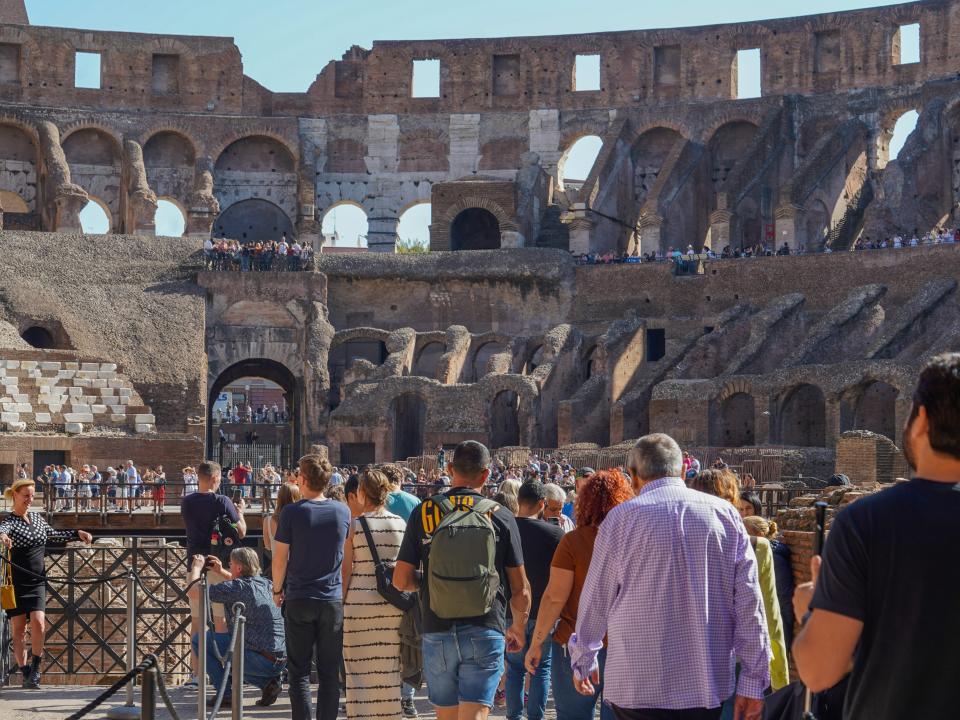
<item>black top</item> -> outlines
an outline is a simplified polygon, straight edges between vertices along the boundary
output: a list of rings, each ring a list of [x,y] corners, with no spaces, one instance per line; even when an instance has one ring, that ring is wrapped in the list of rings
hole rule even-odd
[[[349,508],[343,503],[328,499],[305,499],[286,506],[282,509],[275,534],[275,540],[290,545],[285,581],[285,600],[301,600],[306,599],[336,601],[342,600],[342,582],[341,575],[344,546],[351,520]]]
[[[425,578],[420,585],[424,633],[449,631],[455,624],[465,624],[491,628],[505,632],[508,578],[506,574],[506,567],[521,567],[524,563],[521,541],[515,517],[505,507],[498,505],[493,512],[492,520],[497,534],[496,566],[500,579],[500,587],[490,612],[483,616],[450,620],[438,618],[431,610],[428,583]],[[428,570],[429,538],[440,519],[439,508],[429,499],[421,503],[410,516],[397,559],[422,569],[425,576]],[[467,488],[453,488],[447,495],[455,505],[461,502],[474,502],[482,498],[480,494]],[[429,534],[424,531],[425,524],[432,530]]]
[[[532,599],[530,618],[535,619],[544,593],[548,584],[552,559],[559,543],[565,533],[560,527],[536,518],[516,518],[522,546],[525,570],[531,587]]]
[[[960,703],[960,656],[953,644],[960,635],[960,613],[956,612],[960,591],[960,565],[955,557],[960,544],[960,485],[915,479],[850,504],[833,521],[824,551],[823,563],[811,607],[826,610],[862,621],[864,625],[854,661],[843,717],[853,720],[900,720],[904,718],[928,719],[956,717]]]
[[[239,522],[239,514],[232,500],[223,495],[209,492],[192,492],[181,500],[181,510],[187,537],[188,559],[198,554],[205,556],[211,554],[211,536],[214,522],[221,516],[226,515],[234,522]]]

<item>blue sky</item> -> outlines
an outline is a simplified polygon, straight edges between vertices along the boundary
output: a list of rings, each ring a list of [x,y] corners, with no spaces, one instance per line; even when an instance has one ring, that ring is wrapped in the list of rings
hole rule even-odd
[[[368,0],[362,4],[314,0],[167,0],[157,3],[123,0],[26,0],[32,24],[90,29],[233,37],[243,56],[245,73],[273,91],[304,92],[327,62],[338,58],[354,44],[369,48],[374,40],[429,39],[564,34],[716,24],[897,4],[878,0],[808,0],[804,3],[731,0],[724,2],[695,0],[673,3],[638,2],[634,0],[539,0],[486,0],[480,4],[432,0]],[[592,163],[592,150],[568,163],[568,177],[584,177]],[[347,221],[337,220],[338,230]]]

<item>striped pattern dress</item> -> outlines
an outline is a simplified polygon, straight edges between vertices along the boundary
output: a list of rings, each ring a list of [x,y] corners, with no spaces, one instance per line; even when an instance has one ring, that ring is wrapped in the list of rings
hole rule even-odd
[[[351,720],[361,720],[367,718],[399,720],[401,716],[400,697],[401,677],[399,628],[403,612],[383,600],[376,589],[375,566],[360,521],[353,520],[353,563],[349,589],[344,606],[343,656],[345,665],[347,717]],[[365,514],[382,562],[395,562],[402,541],[406,525],[401,518],[382,508]]]

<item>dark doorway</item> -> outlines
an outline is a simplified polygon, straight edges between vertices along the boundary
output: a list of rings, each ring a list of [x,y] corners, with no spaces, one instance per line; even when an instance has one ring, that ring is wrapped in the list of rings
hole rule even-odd
[[[495,396],[491,407],[490,444],[493,449],[516,446],[520,446],[519,409],[519,397],[515,392],[506,390],[499,393]]]
[[[33,450],[33,467],[31,477],[35,479],[42,471],[45,466],[50,465],[64,465],[67,461],[65,451],[41,450]]]
[[[257,242],[280,239],[285,234],[288,240],[294,238],[294,229],[291,221],[285,212],[278,206],[268,201],[260,199],[249,199],[233,204],[217,217],[213,230],[213,238],[235,239],[244,242],[248,241]]]
[[[648,328],[646,331],[646,361],[651,362],[658,361],[664,357],[666,348],[665,341],[665,329],[659,328]]]
[[[876,381],[869,384],[862,392],[856,405],[852,426],[844,429],[859,430],[867,430],[884,436],[895,442],[897,432],[896,413],[896,403],[899,393],[897,389],[883,381]]]
[[[27,329],[21,335],[22,339],[34,348],[41,349],[56,349],[56,345],[52,334],[46,328],[35,326]]]
[[[392,408],[394,443],[393,459],[404,460],[409,457],[416,457],[423,454],[424,431],[426,412],[424,400],[419,396],[411,393],[405,393],[394,399],[392,403]]]
[[[376,460],[374,443],[340,443],[340,465],[354,465],[360,467],[365,465],[374,464]]]
[[[808,447],[824,447],[826,438],[825,415],[825,401],[823,393],[818,387],[808,384],[803,384],[790,391],[783,403],[779,419],[780,431],[780,442],[785,445]]]
[[[753,397],[745,393],[740,392],[732,395],[716,405],[710,415],[709,430],[710,444],[717,447],[741,447],[754,445],[755,439],[755,410]]]
[[[468,208],[457,215],[451,225],[450,234],[450,246],[452,251],[496,249],[500,248],[501,239],[499,223],[496,217],[488,211],[480,208]]]

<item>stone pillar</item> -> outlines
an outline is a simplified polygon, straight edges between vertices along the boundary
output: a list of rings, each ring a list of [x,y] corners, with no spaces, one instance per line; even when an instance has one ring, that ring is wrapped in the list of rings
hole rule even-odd
[[[591,252],[591,234],[594,222],[587,211],[585,203],[575,203],[571,207],[568,224],[569,232],[569,251],[574,254],[585,254]]]
[[[525,238],[521,233],[515,230],[501,230],[501,248],[520,248],[525,246]]]
[[[304,434],[306,442],[302,446],[309,446],[312,441],[324,436],[326,429],[329,412],[328,398],[330,390],[329,359],[329,351],[335,332],[328,319],[327,307],[323,302],[313,301],[307,305],[306,330],[306,344],[304,362]]]
[[[783,203],[776,208],[774,213],[775,225],[775,249],[780,249],[785,241],[792,252],[796,252],[800,248],[805,247],[806,243],[802,222],[803,218],[803,211],[801,207],[790,203]]]
[[[825,429],[826,443],[827,447],[832,449],[836,447],[838,439],[841,433],[841,399],[838,397],[827,397],[825,401]]]
[[[732,213],[725,209],[719,209],[710,214],[711,245],[711,249],[719,255],[725,246],[730,245],[730,226],[732,218]],[[685,248],[680,248],[682,252]]]
[[[562,154],[560,150],[560,142],[561,138],[559,114],[559,110],[553,109],[539,109],[529,111],[528,129],[530,152],[538,153],[543,169],[557,182],[557,167]]]
[[[195,175],[194,190],[188,199],[187,219],[185,233],[187,237],[205,239],[210,237],[215,219],[220,214],[220,205],[213,193],[213,162],[211,158],[207,157],[198,159]]]
[[[652,252],[656,253],[661,250],[662,236],[662,227],[665,220],[657,214],[642,215],[637,223],[636,230],[639,246],[639,254],[643,255]]]
[[[37,125],[39,139],[47,174],[44,196],[46,200],[43,209],[43,223],[46,230],[81,233],[79,214],[89,200],[86,190],[72,183],[70,169],[61,145],[59,129],[51,121],[41,121]]]
[[[380,252],[391,253],[395,252],[397,237],[398,218],[394,216],[378,217],[371,215],[368,219],[368,227],[367,244],[370,252]]]
[[[147,178],[142,149],[139,143],[133,140],[127,139],[124,143],[124,162],[128,179],[128,191],[124,227],[125,231],[132,234],[151,236],[155,235],[155,216],[158,205],[156,193],[150,189]]]
[[[755,396],[754,401],[755,430],[754,439],[755,445],[766,445],[770,444],[771,430],[771,405],[770,398],[766,396]]]

